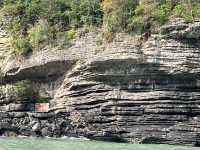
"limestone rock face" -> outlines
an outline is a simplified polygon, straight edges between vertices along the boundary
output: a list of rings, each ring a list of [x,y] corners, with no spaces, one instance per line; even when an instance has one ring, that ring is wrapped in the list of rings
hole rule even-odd
[[[21,62],[17,62],[17,60],[7,61],[1,69],[5,80],[2,86],[14,83],[19,80],[31,80],[34,89],[48,93],[50,98],[50,113],[42,114],[29,113],[18,117],[14,114],[17,124],[10,120],[13,129],[21,134],[32,135],[33,133],[39,135],[48,135],[52,136],[57,135],[84,136],[92,139],[122,141],[126,141],[136,143],[160,143],[175,144],[194,145],[198,146],[200,142],[200,49],[200,23],[196,22],[191,24],[187,24],[183,22],[176,22],[176,24],[171,24],[161,27],[161,34],[153,35],[143,44],[136,42],[136,37],[122,33],[117,34],[116,37],[112,43],[105,43],[98,45],[99,36],[98,32],[87,33],[76,37],[72,42],[72,46],[67,50],[45,50],[31,55]],[[13,111],[20,113],[20,111],[15,109],[2,114],[3,117],[9,119]],[[2,127],[2,131],[6,131],[2,122]],[[20,104],[24,104],[23,100]],[[25,121],[28,117],[29,121]]]
[[[8,35],[5,33],[6,32],[1,29],[0,30],[0,60],[3,60],[6,56],[7,52],[10,48],[10,43]]]
[[[6,58],[9,53],[10,49],[10,41],[8,35],[4,32],[5,31],[0,28],[0,68],[3,66],[3,62]],[[1,70],[0,71],[0,82],[1,80],[2,73]]]
[[[176,20],[172,20],[174,21],[169,24],[170,25],[166,25],[162,27],[161,28],[161,33],[166,36],[171,38],[178,39],[199,39],[200,37],[200,22],[198,21],[194,22],[189,24],[184,22],[183,20],[178,20],[178,19]]]

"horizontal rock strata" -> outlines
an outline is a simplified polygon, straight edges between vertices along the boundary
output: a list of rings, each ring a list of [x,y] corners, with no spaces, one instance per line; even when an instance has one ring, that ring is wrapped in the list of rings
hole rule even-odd
[[[97,33],[86,33],[85,35],[77,36],[72,45],[68,50],[61,50],[57,52],[48,50],[36,53],[26,58],[23,62],[9,61],[2,67],[3,77],[5,81],[2,85],[0,113],[2,122],[0,125],[0,133],[5,134],[11,134],[7,131],[14,130],[16,134],[29,135],[43,135],[54,136],[58,135],[83,136],[93,139],[130,142],[135,143],[152,143],[177,144],[199,146],[200,142],[200,43],[199,22],[188,24],[181,21],[161,27],[161,34],[153,35],[145,42],[141,44],[135,41],[135,37],[123,33],[117,34],[113,42],[108,44],[104,43],[100,46],[95,45],[99,38]],[[32,87],[42,93],[46,93],[50,100],[50,108],[49,113],[33,113],[29,107],[34,103],[25,97],[15,97],[15,94],[6,94],[5,87],[12,86],[16,81],[25,79],[31,80]]]

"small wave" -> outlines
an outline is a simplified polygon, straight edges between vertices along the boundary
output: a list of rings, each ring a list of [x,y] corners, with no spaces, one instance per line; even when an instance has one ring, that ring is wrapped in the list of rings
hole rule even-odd
[[[79,136],[81,137],[72,137],[66,136],[62,136],[61,139],[72,140],[79,140],[84,141],[88,141],[91,140],[85,137]]]
[[[19,135],[16,137],[21,138],[27,138],[28,136]]]
[[[6,138],[6,136],[2,135],[1,134],[0,138]]]

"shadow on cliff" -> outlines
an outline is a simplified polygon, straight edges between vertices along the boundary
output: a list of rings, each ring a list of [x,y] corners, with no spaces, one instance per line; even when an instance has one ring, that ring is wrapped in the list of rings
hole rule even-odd
[[[115,88],[117,88],[121,90],[133,91],[154,90],[173,90],[190,91],[199,90],[199,86],[198,80],[200,80],[200,74],[196,73],[172,73],[161,70],[160,65],[159,63],[155,63],[139,62],[135,60],[131,59],[123,60],[119,60],[115,59],[117,60],[110,60],[102,62],[96,62],[91,66],[89,71],[95,75],[86,80],[92,80],[97,81],[106,85],[109,85]]]

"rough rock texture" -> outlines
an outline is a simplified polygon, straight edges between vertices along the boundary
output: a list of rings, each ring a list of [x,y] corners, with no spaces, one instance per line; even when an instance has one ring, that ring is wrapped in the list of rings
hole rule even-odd
[[[12,86],[16,81],[26,79],[31,80],[34,89],[37,89],[41,93],[48,93],[50,100],[50,112],[45,114],[46,118],[39,115],[44,115],[25,110],[22,113],[20,109],[11,109],[2,110],[2,114],[1,132],[10,131],[10,129],[4,128],[4,123],[10,124],[11,128],[15,129],[15,133],[25,135],[44,135],[52,136],[59,135],[84,136],[92,139],[122,141],[126,141],[136,143],[165,143],[169,144],[200,145],[200,41],[200,23],[187,24],[183,22],[178,22],[161,27],[161,34],[151,36],[147,42],[141,44],[137,43],[134,36],[121,33],[117,35],[113,42],[108,44],[104,43],[100,46],[97,44],[99,37],[97,32],[87,33],[85,35],[79,34],[72,42],[72,46],[67,50],[46,50],[34,53],[22,61],[12,60],[5,61],[1,69],[4,76],[4,81],[1,88],[7,86],[8,81]],[[9,105],[10,108],[11,98],[5,96],[1,97],[1,107]],[[18,112],[11,118],[13,111]],[[26,104],[23,101],[17,100],[21,104]],[[15,116],[19,113],[19,117]]]

